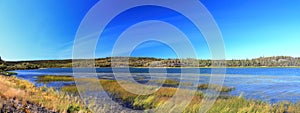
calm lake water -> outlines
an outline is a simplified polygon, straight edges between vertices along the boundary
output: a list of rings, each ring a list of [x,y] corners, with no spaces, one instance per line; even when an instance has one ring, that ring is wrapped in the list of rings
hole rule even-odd
[[[226,94],[236,96],[242,95],[248,99],[258,99],[273,103],[284,101],[296,102],[300,101],[300,68],[227,68],[226,71],[226,75],[224,83],[225,86],[232,86],[237,88],[233,91]],[[37,86],[43,86],[44,84],[35,82],[37,76],[46,75],[72,75],[72,68],[52,68],[48,69],[28,70],[22,70],[14,71],[18,73],[17,76],[26,80],[33,82]],[[149,69],[145,68],[131,68],[130,71],[134,77],[142,77],[146,78],[149,77]],[[194,76],[200,78],[200,83],[208,83],[210,77],[207,75],[210,74],[212,69],[208,68],[199,68],[200,72],[199,76]],[[97,68],[96,71],[99,78],[113,78],[112,69],[110,68]],[[171,68],[167,70],[168,74],[167,77],[171,79],[179,80],[181,69],[179,68]],[[52,82],[45,85],[55,87],[60,87],[66,85],[75,84],[71,82]],[[193,78],[183,76],[182,80],[183,79],[188,80]],[[84,70],[82,73],[85,74]]]

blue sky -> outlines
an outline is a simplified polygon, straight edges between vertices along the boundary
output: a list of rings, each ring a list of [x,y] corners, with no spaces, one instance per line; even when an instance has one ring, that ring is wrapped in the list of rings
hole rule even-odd
[[[14,0],[0,0],[0,56],[6,60],[26,60],[49,59],[63,59],[72,57],[72,48],[77,29],[85,15],[94,4],[98,2],[97,0],[30,0],[26,1]],[[275,56],[279,55],[296,56],[300,56],[299,48],[300,36],[300,1],[272,0],[201,0],[213,16],[219,27],[222,33],[225,44],[226,54],[226,59],[236,59],[253,58],[263,56]],[[116,34],[121,33],[123,27],[130,24],[122,22],[125,20],[130,21],[135,21],[152,18],[168,21],[176,26],[183,26],[183,31],[188,34],[190,39],[195,47],[199,58],[206,59],[210,58],[208,49],[203,38],[199,37],[196,30],[186,20],[182,19],[179,14],[165,10],[149,7],[143,7],[141,8],[125,12],[117,18],[113,20],[104,33],[105,37],[99,40],[96,53],[97,57],[105,57],[110,55],[111,49],[116,39]],[[154,42],[149,42],[139,46],[133,51],[132,56],[148,56],[168,58],[172,58],[176,56],[172,49],[162,43]],[[137,15],[142,18],[136,18],[136,20],[128,20],[130,15]],[[145,12],[156,12],[155,15],[149,15]]]

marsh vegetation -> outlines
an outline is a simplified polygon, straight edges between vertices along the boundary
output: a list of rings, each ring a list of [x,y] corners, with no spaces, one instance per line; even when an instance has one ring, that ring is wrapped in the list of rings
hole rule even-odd
[[[89,112],[89,111],[78,97],[70,95],[57,91],[53,88],[41,87],[36,87],[31,83],[27,81],[19,79],[13,76],[9,77],[0,75],[0,94],[1,98],[13,99],[23,103],[24,107],[27,103],[32,103],[39,106],[45,107],[50,110],[58,112],[74,112],[78,111],[85,112]],[[70,109],[72,108],[79,108],[77,109]],[[24,110],[26,110],[25,107]]]
[[[38,76],[36,82],[42,83],[55,82],[67,82],[74,81],[74,78],[72,76],[62,75],[45,75],[41,76]]]
[[[125,90],[118,82],[114,80],[101,79],[97,81],[99,81],[104,89],[112,99],[120,103],[122,106],[138,110],[144,110],[163,107],[163,104],[172,98],[178,89],[173,86],[178,86],[179,82],[175,80],[165,80],[164,84],[168,86],[162,87],[153,94],[145,95],[139,95],[131,93]],[[277,103],[272,105],[266,102],[258,100],[252,100],[246,99],[241,96],[235,97],[237,96],[230,96],[226,97],[221,97],[217,99],[214,105],[210,108],[209,113],[222,112],[222,113],[249,112],[259,112],[263,113],[267,112],[280,113],[288,112],[289,113],[300,112],[299,108],[300,104],[298,103],[293,103],[285,102]],[[201,102],[205,96],[200,89],[205,89],[209,88],[207,84],[198,84],[198,90],[190,103],[184,111],[185,113],[197,112],[201,106]],[[61,92],[78,94],[78,91],[75,85],[70,85],[68,86],[63,86]],[[59,80],[63,81],[64,80],[69,81],[73,77],[63,76],[62,77],[56,76],[47,77],[47,82]],[[225,92],[229,92],[235,89],[232,87],[223,87],[216,85],[211,85],[212,88],[218,91]],[[137,88],[136,84],[125,82],[125,84],[134,89]],[[163,81],[156,81],[160,83]],[[190,90],[184,90],[188,92]],[[90,79],[82,78],[88,80]]]
[[[211,89],[215,90],[219,92],[229,92],[234,90],[235,88],[236,87],[231,87],[218,85],[214,84],[200,84],[196,87],[200,90]]]

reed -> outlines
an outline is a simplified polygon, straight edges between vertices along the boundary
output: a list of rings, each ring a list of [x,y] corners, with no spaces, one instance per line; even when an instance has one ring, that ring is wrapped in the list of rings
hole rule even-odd
[[[42,76],[38,76],[36,81],[40,83],[57,82],[67,82],[74,81],[74,78],[72,76],[62,75],[44,75]]]
[[[58,92],[52,88],[42,87],[36,88],[33,84],[23,80],[13,77],[0,76],[0,95],[9,98],[17,98],[22,101],[29,101],[46,107],[54,110],[58,112],[90,112],[86,107],[78,96],[74,95],[70,95],[70,93],[78,93],[76,86],[64,86],[62,89],[63,92]],[[139,95],[131,93],[122,88],[118,82],[114,80],[98,80],[104,89],[110,96],[114,100],[120,100],[122,105],[133,109],[138,109],[145,110],[153,108],[162,108],[166,107],[164,103],[170,101],[178,89],[171,87],[163,87],[156,91],[155,93],[147,95]],[[218,98],[213,105],[207,112],[210,113],[214,113],[218,112],[223,113],[250,113],[254,112],[265,113],[269,112],[276,113],[296,113],[300,112],[300,103],[295,103],[283,102],[271,105],[269,103],[258,100],[251,100],[243,98],[242,96],[238,97],[232,97],[222,98]],[[197,91],[195,95],[191,101],[184,110],[184,113],[194,113],[198,112],[199,108],[206,103],[201,103],[205,95],[201,91]],[[134,88],[140,88],[135,84],[124,81],[120,81],[129,87]],[[202,84],[197,88],[202,89],[208,88],[207,84]],[[179,95],[183,100],[189,96],[186,95]],[[90,79],[83,78],[82,81],[88,82]],[[102,108],[98,111],[107,111],[106,108]],[[177,84],[176,82],[172,81],[166,83]],[[70,77],[65,77],[69,79],[59,79],[70,81]],[[190,90],[182,90],[186,92],[185,94],[190,92]],[[56,78],[50,78],[53,80],[59,80]],[[216,90],[220,87],[216,85]],[[227,91],[230,89],[222,90],[223,91]],[[89,106],[96,106],[94,105],[86,105]],[[114,112],[118,112],[117,110]]]

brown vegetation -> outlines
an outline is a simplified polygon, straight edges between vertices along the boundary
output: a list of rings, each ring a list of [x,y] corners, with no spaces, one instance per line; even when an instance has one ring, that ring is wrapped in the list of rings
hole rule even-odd
[[[79,99],[78,97],[73,97],[69,95],[62,93],[56,91],[52,88],[41,87],[37,88],[31,83],[27,81],[18,79],[19,78],[13,77],[14,76],[10,77],[0,75],[0,93],[1,97],[10,98],[12,98],[21,101],[25,103],[28,102],[33,103],[40,106],[45,107],[51,110],[59,112],[66,112],[69,110],[70,106],[78,108],[77,110],[80,111],[84,112],[88,112],[87,108],[84,105]],[[76,111],[71,111],[74,112]]]

